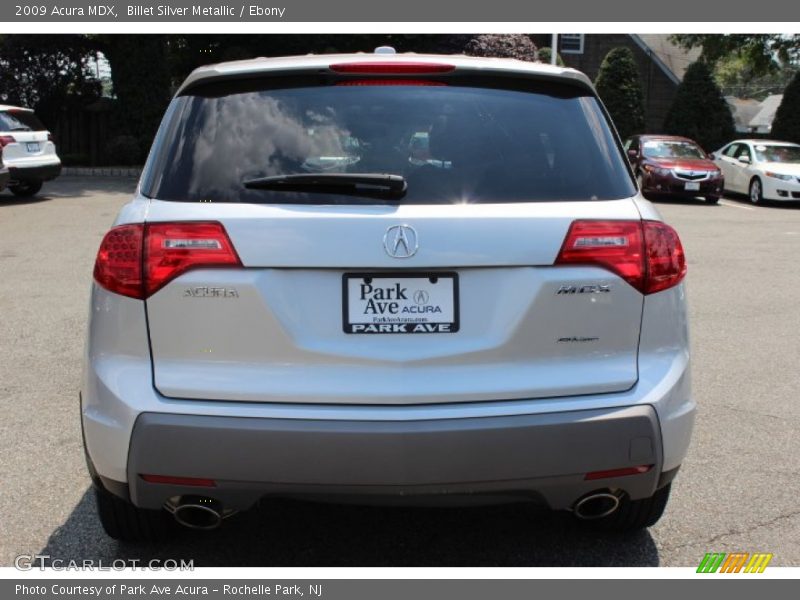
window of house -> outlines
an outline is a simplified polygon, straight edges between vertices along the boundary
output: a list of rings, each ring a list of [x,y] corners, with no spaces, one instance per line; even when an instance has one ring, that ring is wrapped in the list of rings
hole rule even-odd
[[[583,54],[584,50],[584,34],[560,34],[561,48],[561,53],[566,54]]]

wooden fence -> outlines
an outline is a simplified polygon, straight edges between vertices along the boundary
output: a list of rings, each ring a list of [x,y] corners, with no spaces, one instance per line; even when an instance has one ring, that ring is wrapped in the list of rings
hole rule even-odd
[[[106,155],[106,147],[111,133],[112,105],[111,101],[105,101],[101,100],[83,108],[65,108],[52,124],[51,131],[55,138],[57,150],[65,165],[72,166],[103,166],[109,164]]]

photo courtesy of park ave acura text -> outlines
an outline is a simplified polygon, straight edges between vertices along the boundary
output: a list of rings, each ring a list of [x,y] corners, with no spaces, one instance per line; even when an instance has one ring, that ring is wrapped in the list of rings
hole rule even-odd
[[[800,565],[800,402],[800,310],[800,35],[789,33],[302,33],[155,32],[1,33],[0,47],[0,397],[3,401],[0,566],[26,571],[89,564],[172,569],[210,567],[691,567],[691,574],[754,576]],[[283,8],[234,6],[255,18],[283,18]],[[180,6],[117,6],[144,18]]]

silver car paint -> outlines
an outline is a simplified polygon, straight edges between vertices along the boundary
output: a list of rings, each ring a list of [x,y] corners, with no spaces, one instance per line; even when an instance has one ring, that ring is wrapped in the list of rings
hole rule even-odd
[[[208,375],[209,365],[187,359],[186,346],[200,342],[181,321],[183,311],[200,311],[185,318],[187,324],[209,314],[181,303],[179,308],[166,297],[181,286],[205,282],[203,270],[184,274],[145,303],[108,292],[93,283],[82,393],[82,416],[88,453],[99,475],[121,482],[128,481],[127,463],[131,435],[138,416],[145,413],[360,422],[453,420],[534,415],[647,405],[654,407],[660,426],[664,472],[678,467],[687,452],[695,411],[690,385],[685,283],[644,298],[616,277],[596,268],[570,268],[568,278],[612,281],[621,302],[639,310],[627,315],[630,325],[638,327],[636,344],[629,339],[612,340],[610,357],[594,356],[595,377],[583,389],[557,370],[550,371],[531,362],[527,369],[509,360],[483,372],[471,355],[507,345],[516,322],[499,323],[483,337],[475,335],[460,347],[450,337],[418,347],[402,339],[398,350],[379,340],[365,341],[366,349],[348,340],[313,339],[308,330],[286,330],[286,305],[272,304],[273,333],[283,331],[289,358],[317,361],[314,371],[327,361],[326,386],[312,380],[309,372],[292,388],[288,377],[280,379],[277,394],[258,382],[246,364],[237,364],[246,383],[234,389],[192,390],[192,381]],[[576,206],[545,203],[513,207],[520,214],[531,210],[530,217],[547,215],[549,228],[538,229],[528,245],[506,215],[495,214],[496,204],[463,208],[464,228],[489,219],[493,227],[490,244],[479,245],[471,257],[453,256],[446,243],[445,219],[452,217],[452,207],[402,207],[395,209],[359,207],[359,217],[335,215],[335,210],[305,206],[306,222],[316,234],[311,239],[326,239],[331,221],[348,231],[343,249],[323,252],[300,242],[291,253],[280,252],[280,243],[255,244],[250,219],[268,217],[281,223],[282,244],[296,240],[304,225],[298,210],[288,207],[197,205],[152,201],[138,195],[120,213],[116,224],[161,220],[217,219],[225,223],[245,264],[262,268],[227,276],[243,278],[239,284],[256,291],[282,272],[309,268],[342,270],[394,266],[389,258],[374,252],[366,261],[358,243],[372,245],[385,226],[418,217],[430,224],[441,218],[443,226],[423,238],[416,267],[466,266],[484,269],[501,281],[501,272],[512,272],[535,287],[532,265],[551,265]],[[661,220],[655,208],[641,197],[611,202],[582,203],[580,216],[587,218],[641,218]],[[256,61],[216,66],[195,72],[183,86],[208,77],[226,77],[254,69],[317,69],[317,56],[283,61]],[[589,80],[575,71],[509,61],[486,60],[482,67],[571,80],[590,89]],[[439,361],[438,367],[413,378],[413,388],[402,372],[421,358]],[[158,339],[156,381],[148,331],[148,317]],[[570,324],[569,310],[547,314],[557,324]],[[518,318],[525,308],[517,297],[510,301]],[[344,404],[342,387],[361,401]],[[211,322],[202,337],[208,339],[219,333]],[[264,351],[246,340],[241,352]],[[356,372],[371,384],[359,386],[351,378]],[[549,285],[561,278],[560,269],[551,269]],[[341,59],[370,61],[373,57],[350,55]],[[402,405],[407,395],[417,396],[414,405]],[[401,393],[392,393],[392,384],[404,383]],[[170,398],[161,392],[179,395],[192,400]],[[164,316],[154,310],[163,299]],[[474,68],[476,60],[464,58],[464,64]],[[293,285],[313,285],[299,277]],[[518,351],[522,346],[511,344],[507,349]],[[498,259],[488,247],[500,250]],[[227,311],[220,302],[215,310]]]

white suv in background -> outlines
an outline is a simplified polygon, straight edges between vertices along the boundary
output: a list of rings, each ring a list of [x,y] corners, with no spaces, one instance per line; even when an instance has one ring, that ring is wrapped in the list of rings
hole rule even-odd
[[[50,133],[30,109],[0,104],[0,150],[2,150],[2,159],[9,171],[10,177],[8,187],[17,196],[26,197],[35,195],[41,188],[44,182],[55,178],[61,173],[61,162],[56,153],[55,144]]]
[[[640,194],[612,125],[587,76],[570,69],[513,60],[445,56],[356,54],[248,60],[199,68],[181,85],[163,120],[137,190],[101,243],[95,266],[81,406],[85,448],[103,526],[111,537],[140,541],[165,535],[174,522],[208,529],[267,495],[370,502],[536,502],[613,530],[641,529],[658,521],[688,447],[696,407],[690,391],[684,252],[677,234]]]

